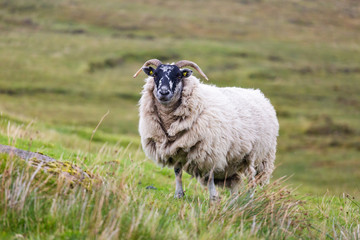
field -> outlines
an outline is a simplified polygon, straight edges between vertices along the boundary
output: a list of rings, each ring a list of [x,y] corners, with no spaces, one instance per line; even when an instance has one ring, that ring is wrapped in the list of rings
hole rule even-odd
[[[25,171],[21,161],[5,155],[0,156],[0,237],[37,239],[60,238],[66,239],[109,238],[177,239],[256,238],[307,238],[360,239],[360,2],[348,0],[334,1],[227,0],[223,1],[205,0],[179,2],[158,0],[108,1],[82,0],[71,1],[19,0],[0,0],[0,143],[44,154],[63,161],[69,161],[91,172],[104,183],[84,193],[79,186],[72,190],[55,181],[50,189],[31,181],[33,169]],[[276,108],[280,124],[276,168],[270,186],[257,192],[255,200],[248,200],[246,185],[235,202],[227,190],[220,190],[223,197],[219,206],[208,206],[207,191],[189,176],[185,175],[186,199],[173,200],[174,176],[172,170],[155,166],[142,152],[137,130],[138,120],[138,102],[143,83],[144,73],[134,80],[132,76],[144,62],[151,58],[157,58],[166,63],[186,59],[196,62],[211,80],[207,84],[261,89]],[[16,188],[18,182],[29,183],[30,189]],[[15,200],[8,197],[23,194],[23,198]],[[100,119],[110,111],[95,131]],[[146,189],[150,185],[157,189]]]

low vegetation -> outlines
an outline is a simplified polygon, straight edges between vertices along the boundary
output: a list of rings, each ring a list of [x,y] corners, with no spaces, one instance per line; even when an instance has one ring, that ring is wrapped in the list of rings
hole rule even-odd
[[[231,195],[226,189],[221,191],[222,200],[218,203],[210,204],[207,192],[195,180],[185,176],[185,198],[180,200],[173,198],[173,175],[170,169],[159,169],[146,161],[138,149],[133,157],[131,147],[111,146],[103,145],[96,153],[89,156],[92,160],[83,166],[89,175],[100,180],[90,188],[88,184],[66,180],[58,171],[49,171],[49,166],[45,165],[45,170],[39,165],[35,165],[17,157],[4,154],[0,155],[0,224],[2,237],[23,237],[33,239],[51,237],[85,239],[90,238],[111,239],[115,238],[138,239],[183,239],[196,238],[200,239],[265,238],[275,239],[284,238],[313,238],[356,239],[359,235],[360,203],[351,196],[334,197],[326,196],[319,198],[301,196],[289,187],[285,179],[277,179],[264,188],[249,189],[245,182],[237,195]],[[79,153],[70,157],[69,161],[78,161],[86,158],[86,154]],[[19,131],[26,135],[31,135],[32,129],[18,126]],[[31,143],[27,137],[16,139],[15,145],[23,145],[16,142]],[[56,150],[56,146],[51,146],[48,151]],[[73,175],[74,171],[61,170]],[[64,155],[70,154],[66,149]],[[46,134],[50,130],[43,130]]]

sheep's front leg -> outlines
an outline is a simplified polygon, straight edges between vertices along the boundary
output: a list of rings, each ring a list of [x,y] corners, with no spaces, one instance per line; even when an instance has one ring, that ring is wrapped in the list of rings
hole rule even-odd
[[[211,171],[209,177],[208,184],[208,188],[211,202],[212,201],[216,201],[220,200],[220,199],[217,192],[214,181],[214,175],[213,171]]]
[[[180,164],[176,164],[174,168],[176,183],[176,188],[174,198],[182,198],[184,196],[184,192],[182,186],[182,166]]]

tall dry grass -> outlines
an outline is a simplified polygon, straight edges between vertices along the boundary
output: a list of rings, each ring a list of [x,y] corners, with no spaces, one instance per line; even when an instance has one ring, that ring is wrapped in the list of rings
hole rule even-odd
[[[295,199],[287,188],[283,186],[281,179],[262,189],[258,189],[252,194],[250,189],[245,185],[237,195],[231,196],[224,194],[221,202],[210,205],[204,190],[199,189],[193,193],[198,195],[175,201],[170,195],[147,190],[138,186],[139,178],[146,170],[142,168],[141,161],[134,160],[120,170],[113,171],[113,167],[105,164],[90,167],[94,167],[97,174],[105,176],[102,185],[89,191],[79,186],[73,188],[62,179],[42,172],[40,165],[36,168],[27,166],[22,160],[5,155],[1,157],[0,194],[0,225],[4,232],[21,234],[25,237],[35,238],[72,236],[82,238],[114,239],[118,238],[135,239],[178,239],[201,238],[211,239],[222,238],[255,237],[278,238],[299,237],[303,235],[308,223],[301,207],[302,201]],[[111,171],[114,175],[110,176]],[[109,150],[104,152],[113,152]]]
[[[350,196],[313,198],[304,196],[297,196],[295,191],[286,185],[286,178],[281,178],[262,188],[252,189],[244,182],[238,194],[232,196],[227,190],[219,189],[222,197],[221,201],[215,204],[209,204],[207,193],[194,179],[185,179],[186,197],[180,200],[173,199],[173,185],[171,172],[159,172],[155,166],[149,165],[139,149],[135,150],[129,146],[125,149],[119,145],[104,144],[91,154],[79,152],[72,159],[102,181],[97,185],[87,189],[79,185],[70,184],[61,177],[42,170],[41,165],[31,166],[24,160],[4,154],[0,154],[0,221],[1,237],[21,237],[33,239],[58,238],[93,239],[301,239],[360,239],[360,210],[358,201]],[[32,145],[33,131],[31,126],[7,124],[10,142],[25,141]],[[143,183],[151,182],[160,189],[154,190],[147,190]],[[57,150],[55,145],[53,151]]]

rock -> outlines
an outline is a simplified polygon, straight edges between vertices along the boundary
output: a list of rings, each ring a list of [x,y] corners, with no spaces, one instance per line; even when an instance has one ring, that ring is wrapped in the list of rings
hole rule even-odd
[[[91,190],[94,185],[99,185],[102,181],[89,172],[84,170],[72,163],[66,161],[62,162],[42,154],[43,153],[36,153],[19,149],[14,147],[0,144],[0,153],[4,153],[9,155],[11,157],[17,156],[19,158],[25,161],[32,166],[36,168],[39,167],[46,173],[56,176],[62,177],[72,185],[70,186],[79,185],[89,190]]]

